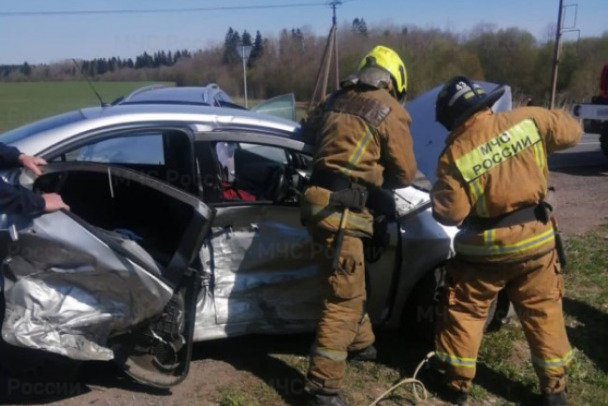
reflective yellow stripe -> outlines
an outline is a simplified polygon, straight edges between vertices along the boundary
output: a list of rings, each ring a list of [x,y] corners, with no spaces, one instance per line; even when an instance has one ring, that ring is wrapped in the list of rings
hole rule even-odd
[[[348,353],[346,351],[342,351],[325,348],[317,347],[316,345],[311,348],[311,356],[320,356],[331,360],[338,361],[346,361]]]
[[[533,356],[532,357],[532,362],[536,365],[540,367],[545,369],[560,368],[569,364],[573,360],[574,354],[572,350],[571,350],[566,353],[565,357],[548,359],[543,359]]]
[[[540,172],[541,178],[544,180],[543,189],[546,195],[547,190],[546,179],[544,176],[544,171],[547,165],[547,160],[545,151],[543,143],[537,143],[535,146],[535,156]]]
[[[311,217],[318,217],[318,221],[324,220],[329,222],[337,228],[338,228],[343,214],[333,206],[325,206],[306,203]],[[360,230],[367,233],[372,234],[373,230],[372,218],[363,217],[350,211],[346,221],[348,229]]]
[[[357,144],[347,163],[346,162],[346,167],[342,170],[345,175],[349,175],[352,170],[356,168],[360,161],[372,138],[372,133],[367,123],[364,123],[364,133],[363,135]]]
[[[472,187],[475,191],[477,197],[475,203],[476,211],[479,217],[489,217],[489,212],[487,207],[487,203],[485,195],[483,192],[484,190],[484,186],[481,177],[471,182]]]
[[[458,357],[444,352],[436,351],[436,355],[439,360],[448,364],[461,367],[474,368],[476,364],[477,358],[472,358]]]
[[[536,145],[538,145],[540,158],[540,167],[539,165],[542,174],[547,164],[547,159],[545,151],[544,144],[542,143],[540,143]]]
[[[544,165],[543,162],[542,143],[538,143],[534,145],[534,154],[537,165],[541,171],[542,174],[542,169]]]
[[[526,119],[502,133],[457,159],[455,163],[466,182],[469,182],[479,177],[488,171],[520,153],[528,148],[541,141],[541,137],[535,124],[532,119]]]
[[[479,199],[480,194],[481,196],[481,192],[479,189],[477,182],[472,182],[468,184],[470,185],[469,186],[472,197],[472,207],[473,205],[474,207]]]
[[[496,229],[487,229],[489,230],[484,230],[483,235],[484,239],[484,243],[486,246],[490,246],[494,244],[495,239]]]
[[[483,191],[483,185],[480,177],[472,182],[468,183],[472,197],[472,206],[474,206],[476,212],[479,217],[489,217],[486,200]]]
[[[496,245],[496,244],[480,246],[476,245],[469,245],[460,243],[456,240],[455,245],[456,251],[463,254],[474,255],[489,255],[512,254],[524,252],[538,247],[551,241],[554,237],[554,230],[551,228],[540,234],[516,243],[503,245]]]

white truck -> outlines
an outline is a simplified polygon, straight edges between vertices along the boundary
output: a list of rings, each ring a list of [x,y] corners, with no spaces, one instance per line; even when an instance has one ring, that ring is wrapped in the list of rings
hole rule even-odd
[[[591,103],[583,104],[575,104],[573,107],[573,116],[583,119],[583,125],[585,133],[599,133],[602,152],[608,157],[608,63],[606,63],[603,68],[600,78],[600,88],[599,95],[593,97]]]

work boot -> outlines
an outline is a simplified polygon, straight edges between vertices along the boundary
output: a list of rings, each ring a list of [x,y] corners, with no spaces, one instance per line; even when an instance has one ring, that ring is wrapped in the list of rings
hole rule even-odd
[[[452,405],[462,406],[466,405],[468,398],[468,392],[460,390],[447,386],[446,387],[444,393],[440,393],[440,397]]]
[[[421,370],[417,378],[424,384],[427,390],[451,405],[456,405],[461,406],[465,405],[468,399],[468,392],[457,389],[447,384],[447,380],[443,371],[442,371],[431,361]]]
[[[307,399],[306,406],[351,406],[338,394],[330,394],[312,393],[307,394]]]
[[[542,393],[542,406],[567,406],[566,395],[563,390],[562,392],[550,393]]]
[[[348,356],[348,360],[355,361],[375,361],[377,357],[377,350],[373,344],[359,350],[349,351]]]

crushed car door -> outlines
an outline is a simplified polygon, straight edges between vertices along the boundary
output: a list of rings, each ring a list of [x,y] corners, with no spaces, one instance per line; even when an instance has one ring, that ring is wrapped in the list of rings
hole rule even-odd
[[[321,311],[318,284],[317,263],[313,258],[320,247],[314,243],[300,219],[299,199],[304,183],[304,171],[309,165],[304,154],[268,143],[212,141],[197,141],[200,160],[211,164],[204,170],[209,181],[216,180],[225,186],[217,185],[218,193],[209,197],[209,202],[214,202],[217,213],[213,221],[211,247],[213,254],[213,295],[207,303],[215,307],[213,320],[209,317],[200,320],[194,338],[201,340],[246,333],[282,333],[313,330]],[[233,133],[234,139],[249,140],[253,134]],[[228,139],[227,135],[205,134],[200,137]],[[210,181],[206,189],[215,189]]]
[[[193,196],[178,190],[165,183],[128,169],[88,163],[50,164],[33,185],[34,191],[59,193],[71,209],[30,218],[23,216],[3,217],[3,237],[7,242],[2,269],[6,310],[1,335],[9,344],[43,350],[82,360],[116,360],[127,373],[143,383],[161,387],[168,387],[181,381],[187,375],[190,359],[196,300],[205,251],[201,249],[215,212]]]

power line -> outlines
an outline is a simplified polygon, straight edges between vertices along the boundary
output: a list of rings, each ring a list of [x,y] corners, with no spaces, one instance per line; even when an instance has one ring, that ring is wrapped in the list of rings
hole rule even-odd
[[[309,7],[327,6],[327,2],[313,2],[311,3],[277,4],[273,5],[258,5],[236,6],[197,7],[189,8],[175,8],[153,9],[120,9],[98,10],[72,10],[50,11],[9,11],[0,12],[0,17],[20,17],[43,16],[64,16],[73,15],[128,14],[141,14],[164,13],[176,13],[218,11],[266,9]]]

